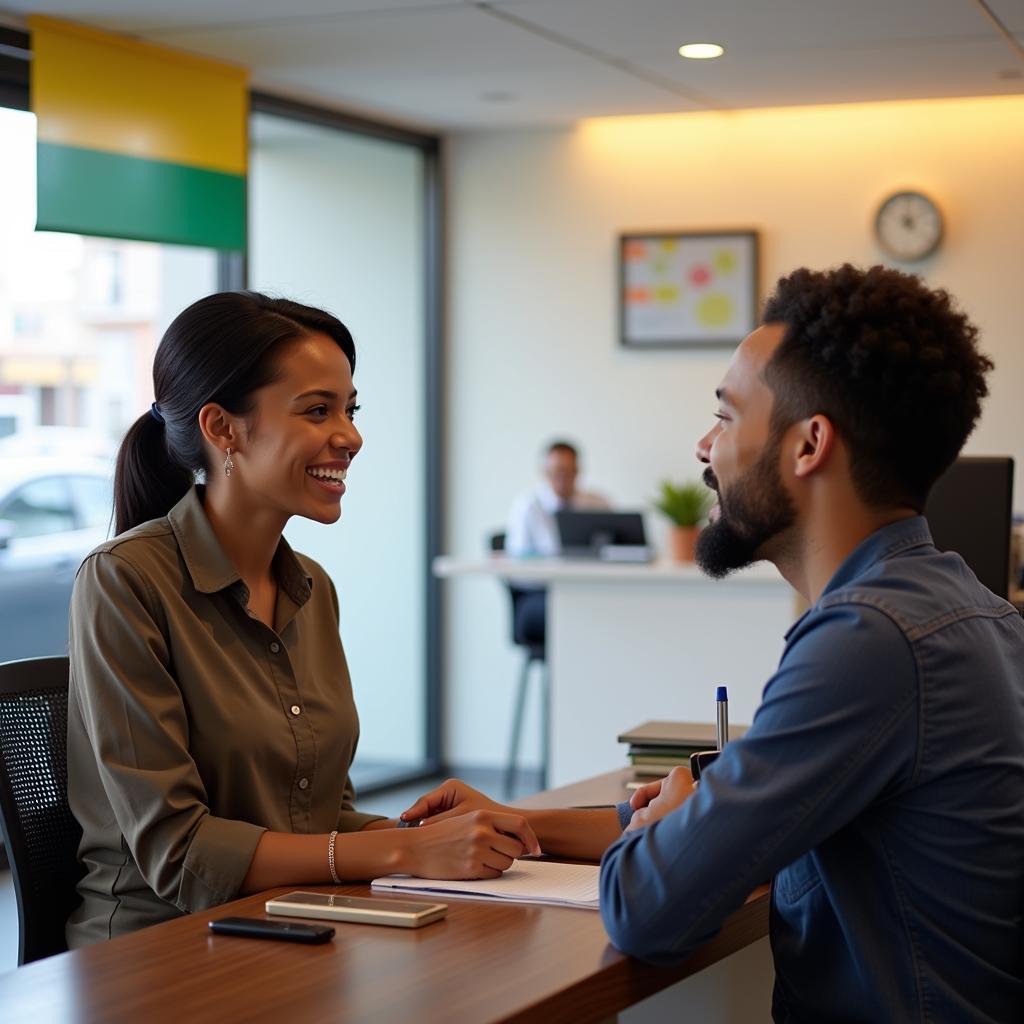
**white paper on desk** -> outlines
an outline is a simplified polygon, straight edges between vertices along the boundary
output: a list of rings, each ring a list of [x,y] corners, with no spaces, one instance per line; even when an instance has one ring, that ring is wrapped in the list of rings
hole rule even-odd
[[[425,879],[399,875],[388,876],[376,879],[371,883],[373,888],[423,892],[438,895],[491,900],[548,904],[598,910],[599,902],[599,867],[595,865],[580,865],[520,859],[500,877],[494,879],[459,881]]]

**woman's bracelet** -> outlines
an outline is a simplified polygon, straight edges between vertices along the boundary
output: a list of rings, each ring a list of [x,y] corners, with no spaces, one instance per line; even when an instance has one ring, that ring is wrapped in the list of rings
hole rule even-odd
[[[332,877],[334,884],[338,885],[342,884],[342,880],[337,873],[335,863],[335,841],[338,831],[334,830],[329,834],[328,855],[328,863],[331,877]]]

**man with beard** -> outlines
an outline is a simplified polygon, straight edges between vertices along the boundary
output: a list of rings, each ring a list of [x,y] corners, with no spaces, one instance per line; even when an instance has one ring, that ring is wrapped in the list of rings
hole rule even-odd
[[[787,633],[785,651],[747,733],[708,767],[696,792],[682,769],[646,787],[619,809],[626,832],[603,853],[600,911],[614,945],[655,963],[674,963],[712,935],[758,883],[773,878],[771,935],[777,975],[772,1013],[776,1021],[1020,1021],[1024,1014],[1024,625],[1015,609],[983,587],[958,555],[935,550],[922,510],[931,486],[955,458],[978,420],[991,362],[977,350],[977,330],[942,291],[929,291],[919,279],[880,267],[862,271],[848,265],[826,274],[800,270],[781,280],[764,310],[764,324],[740,344],[718,391],[718,422],[697,446],[718,503],[698,545],[698,564],[715,577],[759,560],[770,560],[812,607]],[[610,836],[609,812],[525,812],[545,851],[585,857]],[[489,806],[460,784],[451,782],[409,809],[424,814]]]

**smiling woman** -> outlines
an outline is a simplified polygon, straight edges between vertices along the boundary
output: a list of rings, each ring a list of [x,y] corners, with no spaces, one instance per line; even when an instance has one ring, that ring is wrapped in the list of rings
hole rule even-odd
[[[318,563],[293,551],[281,533],[293,515],[325,524],[338,521],[348,468],[363,443],[355,424],[354,345],[346,326],[322,310],[252,292],[214,294],[191,305],[170,325],[155,356],[153,407],[131,427],[121,447],[114,481],[118,535],[89,554],[76,580],[71,613],[68,747],[69,805],[83,828],[81,902],[66,931],[72,948],[277,885],[333,882],[399,872],[442,878],[495,877],[537,842],[521,817],[501,811],[420,830],[396,831],[393,823],[356,811],[349,771],[360,732],[346,660],[338,631],[339,603],[332,581]]]

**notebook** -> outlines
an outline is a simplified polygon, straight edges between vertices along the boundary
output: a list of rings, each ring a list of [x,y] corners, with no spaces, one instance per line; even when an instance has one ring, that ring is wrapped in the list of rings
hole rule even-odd
[[[698,749],[712,749],[716,741],[716,727],[714,723],[701,723],[666,721],[647,721],[618,736],[618,742],[630,744],[635,747],[653,750],[662,747],[682,747]],[[749,726],[732,724],[730,728],[730,739],[738,739],[748,731]]]
[[[599,866],[586,864],[581,865],[526,859],[520,859],[501,876],[494,879],[459,881],[425,879],[399,875],[386,876],[372,881],[372,888],[408,892],[418,892],[449,897],[545,904],[591,909],[599,909]]]

